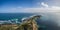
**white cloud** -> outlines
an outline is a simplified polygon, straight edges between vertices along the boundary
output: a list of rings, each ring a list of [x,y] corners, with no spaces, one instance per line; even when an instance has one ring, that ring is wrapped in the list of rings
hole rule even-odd
[[[56,6],[52,6],[50,7],[46,8],[48,7],[43,8],[45,7],[37,8],[12,8],[11,11],[7,10],[7,11],[12,12],[19,12],[30,13],[41,13],[52,12],[60,12],[60,7]]]
[[[43,2],[41,2],[41,5],[45,7],[48,7],[48,4]]]
[[[48,8],[50,7],[46,8],[41,7],[43,8],[27,8],[21,9],[25,12],[28,13],[37,13],[41,12],[39,13],[48,12],[60,12],[60,7],[52,6],[53,7]]]

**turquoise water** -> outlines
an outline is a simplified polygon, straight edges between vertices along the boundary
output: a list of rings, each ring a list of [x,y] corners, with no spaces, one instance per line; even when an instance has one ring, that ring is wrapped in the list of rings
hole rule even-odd
[[[20,19],[24,17],[27,17],[33,15],[32,13],[0,13],[0,20],[8,20],[16,18]]]

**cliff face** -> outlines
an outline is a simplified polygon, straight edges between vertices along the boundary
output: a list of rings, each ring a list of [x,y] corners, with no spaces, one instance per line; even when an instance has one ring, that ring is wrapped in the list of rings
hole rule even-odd
[[[37,22],[35,20],[41,17],[39,16],[34,16],[28,19],[25,20],[27,21],[23,21],[19,27],[18,29],[23,30],[38,30]]]
[[[28,21],[27,21],[21,24],[17,29],[18,30],[38,30],[38,27],[36,22],[34,21],[30,22],[32,21],[30,20]]]
[[[37,23],[33,21],[33,30],[38,30],[38,27]]]

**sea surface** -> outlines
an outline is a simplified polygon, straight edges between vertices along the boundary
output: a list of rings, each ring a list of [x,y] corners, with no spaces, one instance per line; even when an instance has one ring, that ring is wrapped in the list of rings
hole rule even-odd
[[[2,21],[14,19],[19,19],[19,22],[22,18],[26,17],[29,17],[33,15],[37,15],[33,13],[0,13],[0,22],[2,19]],[[60,27],[59,27],[54,23],[50,21],[45,20],[47,21],[43,21],[40,19],[41,20],[37,20],[37,24],[39,25],[39,30],[60,30]],[[44,18],[43,18],[44,20],[46,19]],[[51,20],[50,18],[49,20]],[[50,16],[49,15],[49,17],[50,17]]]
[[[8,20],[16,18],[20,19],[24,17],[28,17],[34,15],[33,13],[0,13],[0,20]]]

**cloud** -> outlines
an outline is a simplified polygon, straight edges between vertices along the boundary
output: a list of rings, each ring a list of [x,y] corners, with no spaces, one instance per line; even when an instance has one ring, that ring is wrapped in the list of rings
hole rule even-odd
[[[46,8],[41,7],[43,8],[26,8],[22,9],[24,13],[25,12],[28,13],[26,12],[31,13],[37,13],[41,12],[39,13],[48,12],[60,12],[60,7],[54,6]]]
[[[41,2],[41,5],[45,7],[48,7],[47,3]]]
[[[16,12],[27,13],[42,13],[53,12],[60,12],[60,7],[56,6],[52,6],[50,7],[44,7],[32,8],[12,8],[8,10],[6,10],[4,11],[10,12]],[[9,11],[9,10],[10,10],[11,11]]]

